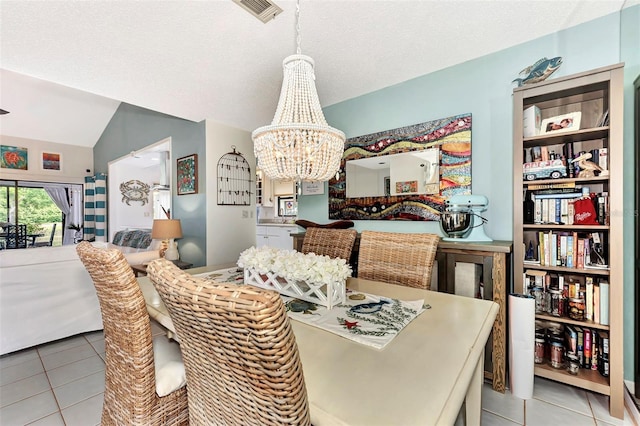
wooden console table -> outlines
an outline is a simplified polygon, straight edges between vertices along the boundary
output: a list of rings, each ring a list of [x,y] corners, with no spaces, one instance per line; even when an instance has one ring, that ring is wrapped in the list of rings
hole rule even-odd
[[[493,326],[493,330],[485,349],[484,374],[485,378],[491,380],[493,389],[500,392],[504,393],[506,384],[506,350],[507,346],[506,321],[506,313],[507,293],[510,287],[512,241],[504,241],[480,242],[475,243],[453,242],[440,240],[436,254],[436,260],[438,267],[438,292],[455,293],[455,267],[457,262],[477,264],[482,265],[482,281],[484,288],[484,299],[492,300],[499,305],[499,310]],[[357,262],[360,238],[358,233],[350,262],[354,268],[354,276],[357,276]],[[292,234],[294,250],[301,251],[305,233]]]

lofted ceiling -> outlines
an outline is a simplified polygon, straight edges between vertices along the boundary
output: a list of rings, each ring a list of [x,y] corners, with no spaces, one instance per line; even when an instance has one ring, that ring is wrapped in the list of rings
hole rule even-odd
[[[274,0],[284,11],[265,25],[231,0],[173,1],[71,1],[47,1],[1,0],[0,11],[0,108],[11,112],[0,117],[0,134],[4,135],[93,147],[121,101],[196,122],[208,119],[250,131],[272,121],[282,81],[282,59],[295,52],[295,1]],[[323,107],[481,56],[615,12],[640,2],[640,0],[301,0],[301,51],[316,61],[317,88]]]

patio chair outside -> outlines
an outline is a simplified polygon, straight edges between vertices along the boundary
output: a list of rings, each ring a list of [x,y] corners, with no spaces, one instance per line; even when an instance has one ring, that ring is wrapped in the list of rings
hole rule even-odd
[[[352,250],[357,236],[357,231],[353,229],[334,229],[326,228],[310,227],[306,229],[301,250],[302,253],[314,253],[320,255],[325,255],[334,258],[341,258],[347,261],[351,259]]]
[[[55,235],[55,231],[58,223],[54,223],[52,227],[51,233],[50,236],[49,241],[40,241],[36,242],[31,246],[34,247],[40,247],[53,246],[53,242]]]
[[[310,419],[306,389],[298,349],[285,307],[277,292],[246,285],[228,283],[218,284],[186,273],[165,259],[157,259],[148,264],[147,273],[165,303],[179,337],[187,373],[190,425],[309,425]]]
[[[18,249],[27,247],[27,229],[26,224],[10,224],[6,226],[6,235],[5,239],[6,243],[5,247],[8,249]]]
[[[440,236],[435,234],[419,233],[399,233],[368,231],[362,231],[360,241],[358,263],[358,278],[373,280],[412,287],[426,289],[430,288],[432,269]]]
[[[101,425],[175,425],[188,424],[188,407],[186,386],[160,398],[156,392],[156,378],[150,321],[142,293],[131,268],[120,251],[95,248],[89,242],[80,242],[75,249],[94,282],[100,304],[104,328],[106,356],[105,389]]]

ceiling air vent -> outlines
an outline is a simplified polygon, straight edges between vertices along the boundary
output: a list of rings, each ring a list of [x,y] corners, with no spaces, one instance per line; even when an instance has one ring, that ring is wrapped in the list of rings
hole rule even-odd
[[[272,2],[267,0],[232,0],[261,21],[265,23],[274,18],[283,11],[281,8]]]

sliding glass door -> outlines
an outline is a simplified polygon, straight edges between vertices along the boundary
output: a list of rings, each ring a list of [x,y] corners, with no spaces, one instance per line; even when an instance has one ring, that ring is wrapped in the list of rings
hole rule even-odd
[[[73,230],[69,235],[65,235],[71,218],[77,216],[78,223],[81,223],[82,213],[82,191],[80,185],[39,182],[0,180],[0,226],[5,237],[9,237],[7,233],[9,229],[15,229],[8,225],[26,225],[26,247],[43,246],[56,246],[73,243]]]

